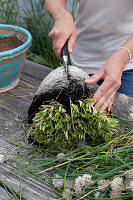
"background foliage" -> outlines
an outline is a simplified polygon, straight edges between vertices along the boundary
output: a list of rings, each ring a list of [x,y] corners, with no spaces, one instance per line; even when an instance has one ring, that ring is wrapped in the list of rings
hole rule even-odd
[[[18,24],[19,9],[18,0],[1,0],[0,3],[0,18],[1,24],[14,24],[12,25]]]
[[[53,68],[55,68],[60,65],[60,61],[55,55],[55,54],[52,49],[52,43],[48,35],[54,23],[53,19],[50,17],[45,8],[45,0],[21,0],[23,1],[15,0],[1,0],[0,3],[0,19],[2,24],[11,24],[20,26],[26,28],[32,35],[32,46],[28,54],[27,58],[33,61],[46,66]],[[77,1],[75,0],[71,0],[72,8],[72,15],[74,16],[75,11],[77,3]]]

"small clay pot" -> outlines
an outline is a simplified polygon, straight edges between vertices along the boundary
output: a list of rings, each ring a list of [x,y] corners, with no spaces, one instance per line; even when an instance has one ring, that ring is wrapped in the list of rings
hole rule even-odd
[[[27,51],[29,48],[30,47],[32,38],[30,33],[26,30],[20,27],[18,27],[11,25],[5,25],[1,24],[0,27],[0,93],[3,92],[7,91],[14,88],[19,82],[20,74],[21,73],[24,62],[27,52]]]

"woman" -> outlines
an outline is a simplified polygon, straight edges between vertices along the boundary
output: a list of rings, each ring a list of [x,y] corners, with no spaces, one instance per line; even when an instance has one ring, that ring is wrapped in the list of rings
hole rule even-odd
[[[55,23],[49,35],[53,43],[53,49],[57,57],[61,60],[61,50],[67,39],[68,41],[68,50],[71,55],[72,64],[81,68],[89,74],[93,74],[89,79],[84,81],[85,84],[92,84],[100,80],[104,80],[94,95],[95,99],[95,107],[110,111],[114,98],[115,94],[117,90],[120,92],[133,97],[133,65],[132,61],[133,53],[133,14],[132,10],[133,6],[133,0],[124,1],[126,0],[111,0],[79,0],[79,1],[75,18],[75,24],[71,15],[65,8],[67,0],[46,0],[46,9],[54,19]]]

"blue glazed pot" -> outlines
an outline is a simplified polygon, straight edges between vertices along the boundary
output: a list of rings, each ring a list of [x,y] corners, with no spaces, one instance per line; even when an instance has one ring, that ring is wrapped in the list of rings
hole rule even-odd
[[[0,24],[0,92],[4,92],[14,88],[19,82],[20,76],[24,62],[27,52],[31,44],[32,37],[30,33],[26,30],[24,28],[18,27],[11,25],[6,25]]]

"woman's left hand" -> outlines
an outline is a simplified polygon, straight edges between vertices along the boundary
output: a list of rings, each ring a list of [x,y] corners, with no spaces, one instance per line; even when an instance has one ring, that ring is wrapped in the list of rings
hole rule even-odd
[[[103,66],[100,70],[88,79],[83,82],[86,84],[93,84],[97,82],[102,79],[103,81],[103,82],[99,87],[94,95],[95,103],[95,107],[98,108],[105,110],[110,111],[115,95],[116,92],[119,88],[121,84],[121,79],[122,73],[125,67],[129,61],[129,56],[125,49],[120,49],[112,55]]]

